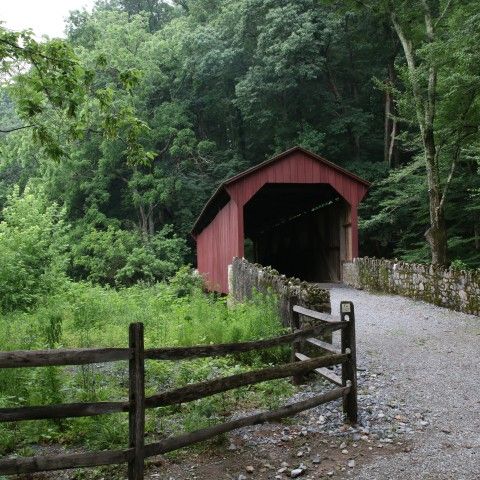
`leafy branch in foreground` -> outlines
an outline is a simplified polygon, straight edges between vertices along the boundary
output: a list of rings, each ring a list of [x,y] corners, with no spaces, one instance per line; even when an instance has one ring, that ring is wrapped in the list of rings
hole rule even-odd
[[[81,138],[91,127],[92,122],[98,124],[97,132],[109,138],[118,138],[126,144],[124,152],[129,163],[148,163],[155,154],[144,150],[140,140],[148,133],[148,126],[138,118],[132,104],[127,107],[117,108],[115,104],[116,93],[110,89],[95,89],[95,69],[86,68],[79,59],[70,43],[59,39],[38,42],[31,31],[13,32],[0,25],[0,76],[3,86],[14,101],[18,117],[24,124],[9,126],[0,125],[0,133],[8,133],[31,128],[33,139],[44,148],[47,156],[57,160],[67,155],[66,143]],[[119,88],[130,94],[142,75],[139,71],[127,70],[119,73]],[[92,102],[99,108],[92,108]]]

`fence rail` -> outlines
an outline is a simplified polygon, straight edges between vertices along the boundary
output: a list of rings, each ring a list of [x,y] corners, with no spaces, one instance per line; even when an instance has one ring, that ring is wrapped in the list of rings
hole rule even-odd
[[[322,366],[313,370],[327,380],[337,385],[345,385],[349,384],[350,388],[343,401],[343,411],[350,423],[357,423],[358,411],[357,399],[356,354],[355,325],[355,316],[353,302],[340,302],[340,317],[341,322],[344,326],[341,330],[341,353],[347,355],[347,360],[342,366],[342,372],[341,377],[331,370]],[[302,351],[307,343],[324,351],[339,353],[331,344],[322,340],[313,337],[308,337],[303,342],[300,338],[293,342],[292,358],[305,362],[311,360],[309,356],[305,355]],[[300,328],[300,316],[324,322],[323,325],[335,325],[339,320],[328,314],[311,310],[298,306],[293,306],[294,315],[294,328]],[[304,381],[304,375],[301,374],[293,377],[296,384]]]
[[[320,335],[324,332],[338,330],[346,327],[346,322],[337,321],[327,325],[320,325],[300,331],[264,340],[208,345],[201,345],[189,347],[168,347],[144,350],[145,359],[158,360],[176,360],[223,356],[279,346],[284,344],[288,344],[297,339],[315,335]],[[105,348],[101,349],[66,349],[0,352],[0,368],[36,367],[78,365],[112,362],[130,359],[133,351],[129,348]]]
[[[144,460],[149,457],[178,449],[242,427],[279,419],[342,397],[343,407],[347,420],[356,424],[357,415],[354,308],[352,302],[341,302],[341,320],[322,313],[295,306],[293,310],[296,319],[292,333],[264,340],[225,344],[149,349],[144,349],[144,328],[142,323],[131,324],[129,328],[129,348],[118,348],[0,352],[0,368],[8,368],[77,365],[129,360],[129,401],[77,403],[0,409],[0,422],[78,417],[127,412],[129,416],[129,448],[124,450],[50,456],[0,459],[0,474],[6,475],[127,463],[129,480],[140,480],[144,478]],[[145,409],[188,402],[243,386],[280,378],[292,377],[296,383],[303,380],[308,372],[319,373],[340,387],[313,398],[285,406],[279,409],[245,417],[157,442],[145,446]],[[222,356],[281,346],[286,344],[292,344],[292,359],[290,363],[197,383],[145,397],[145,360],[174,360]],[[342,345],[340,351],[330,344],[315,337],[341,329]],[[330,354],[311,358],[300,351],[306,342]],[[300,315],[322,322],[310,328],[300,329]],[[326,367],[342,365],[341,378]]]

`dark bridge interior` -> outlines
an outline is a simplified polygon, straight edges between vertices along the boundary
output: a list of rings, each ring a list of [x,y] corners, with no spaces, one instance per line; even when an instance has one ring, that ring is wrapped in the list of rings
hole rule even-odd
[[[349,206],[329,184],[265,184],[244,207],[245,255],[247,259],[265,265],[270,265],[283,274],[314,282],[332,282],[340,280],[340,269],[341,261],[346,259],[349,250],[347,230],[351,227],[348,222]]]

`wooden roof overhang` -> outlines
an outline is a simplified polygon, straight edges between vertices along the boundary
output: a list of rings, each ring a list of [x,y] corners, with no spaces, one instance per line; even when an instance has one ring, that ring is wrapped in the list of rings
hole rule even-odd
[[[254,173],[296,152],[302,153],[329,167],[356,182],[360,183],[369,188],[371,183],[316,154],[298,146],[294,147],[244,171],[228,179],[221,184],[207,202],[194,224],[191,233],[195,237],[212,221],[220,210],[229,202],[230,198],[228,187],[237,182],[244,180]],[[311,208],[320,202],[333,198],[329,193],[318,191],[318,184],[293,184],[282,184],[285,198],[279,198],[280,183],[276,189],[275,184],[270,184],[268,189],[260,189],[258,193],[264,200],[266,209],[274,203],[281,202],[285,213],[283,217],[294,214],[303,209]],[[258,215],[259,221],[269,213],[262,208],[263,212]],[[302,197],[298,196],[298,185],[302,185]],[[258,207],[261,202],[255,202]],[[280,220],[273,217],[273,221]],[[290,186],[285,189],[286,185]]]

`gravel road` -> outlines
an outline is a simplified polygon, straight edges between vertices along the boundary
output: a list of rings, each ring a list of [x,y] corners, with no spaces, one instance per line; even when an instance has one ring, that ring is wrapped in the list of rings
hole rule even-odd
[[[383,396],[391,403],[404,405],[416,427],[412,433],[413,450],[382,457],[377,457],[374,461],[350,472],[348,477],[358,479],[447,480],[480,480],[480,318],[397,296],[372,294],[348,288],[333,287],[331,291],[332,313],[338,314],[340,300],[350,300],[354,302],[357,322],[357,336],[358,368],[379,374],[383,379]]]

